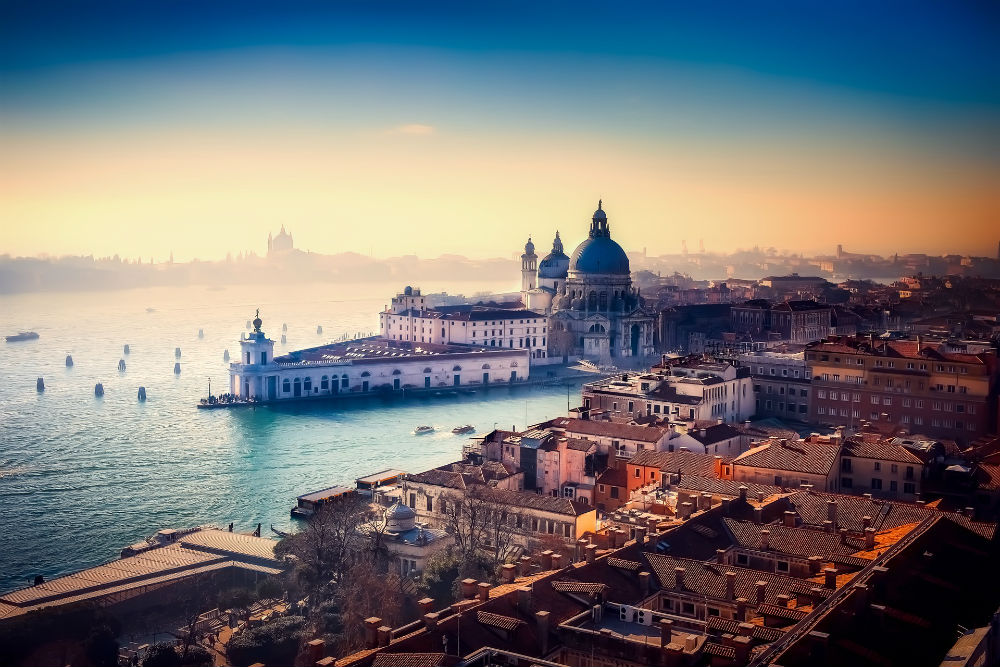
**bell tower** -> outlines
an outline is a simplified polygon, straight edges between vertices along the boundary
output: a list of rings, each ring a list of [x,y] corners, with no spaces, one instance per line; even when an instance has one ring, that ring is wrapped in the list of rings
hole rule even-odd
[[[530,237],[524,248],[525,252],[521,255],[522,269],[522,302],[527,308],[527,293],[532,290],[537,286],[537,258],[534,245]]]

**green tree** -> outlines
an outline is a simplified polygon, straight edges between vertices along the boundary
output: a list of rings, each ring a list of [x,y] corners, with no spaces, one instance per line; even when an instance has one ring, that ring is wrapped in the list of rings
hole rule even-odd
[[[109,625],[103,624],[93,628],[84,640],[84,648],[85,654],[91,665],[98,667],[115,667],[118,663],[118,657],[119,647],[115,633]]]

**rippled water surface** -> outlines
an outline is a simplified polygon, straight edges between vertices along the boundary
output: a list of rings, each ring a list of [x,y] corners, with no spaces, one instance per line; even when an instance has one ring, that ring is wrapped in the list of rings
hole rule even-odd
[[[215,394],[229,385],[224,349],[237,356],[239,336],[259,305],[266,333],[279,341],[282,323],[288,323],[287,346],[276,345],[276,353],[324,343],[344,333],[369,332],[377,327],[377,314],[398,285],[277,288],[161,288],[102,293],[0,296],[0,335],[31,329],[42,335],[39,340],[0,346],[0,591],[27,584],[37,573],[48,577],[108,561],[124,546],[165,527],[235,522],[237,529],[289,525],[288,512],[297,495],[390,467],[419,471],[458,458],[464,438],[449,433],[453,426],[470,422],[482,433],[497,424],[509,427],[564,414],[567,404],[566,388],[494,389],[467,396],[387,402],[377,398],[349,404],[305,403],[248,409],[202,411],[193,407],[211,382]],[[417,437],[411,431],[419,424],[436,425],[438,433]],[[181,374],[173,374],[175,347],[181,347]],[[94,384],[104,383],[105,397],[94,398]],[[146,386],[148,401],[137,402],[138,386]],[[485,286],[457,285],[455,290],[470,293]],[[44,377],[45,392],[36,392],[36,377]],[[126,359],[126,372],[117,371],[119,359]],[[64,366],[67,354],[73,357],[74,367]]]

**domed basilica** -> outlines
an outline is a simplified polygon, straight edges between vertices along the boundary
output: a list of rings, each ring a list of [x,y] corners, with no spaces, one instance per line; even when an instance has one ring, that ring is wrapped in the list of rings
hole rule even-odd
[[[611,238],[607,215],[601,202],[593,215],[588,236],[570,256],[565,255],[558,231],[553,242],[552,251],[539,262],[531,238],[526,245],[522,259],[522,301],[527,309],[549,315],[549,356],[553,357],[573,355],[602,360],[617,357],[640,357],[656,354],[656,313],[646,310],[644,302],[638,291],[632,288],[629,260],[622,247]]]

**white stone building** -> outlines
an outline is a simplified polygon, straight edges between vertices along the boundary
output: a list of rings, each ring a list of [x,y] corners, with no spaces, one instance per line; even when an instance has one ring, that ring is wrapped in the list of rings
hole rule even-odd
[[[416,343],[457,344],[493,349],[527,350],[532,364],[545,364],[548,357],[547,349],[548,327],[547,318],[542,314],[529,310],[472,305],[431,308],[424,303],[426,298],[419,289],[407,286],[379,315],[379,333],[382,338],[392,341],[407,341]]]
[[[274,343],[261,329],[262,322],[258,316],[253,322],[254,330],[240,341],[240,361],[230,364],[230,393],[242,400],[269,401],[385,391],[430,390],[435,388],[479,386],[489,384],[518,382],[529,378],[529,350],[522,348],[478,347],[466,345],[386,340],[378,337],[335,343],[297,351],[275,358],[273,354]]]
[[[641,357],[654,354],[657,346],[656,314],[647,310],[638,290],[632,287],[628,257],[620,245],[611,239],[607,216],[600,203],[593,216],[588,236],[568,258],[563,252],[562,242],[557,232],[552,251],[539,264],[530,238],[522,256],[522,301],[528,308],[550,314],[549,355],[558,357],[581,356],[602,360],[620,357]]]

